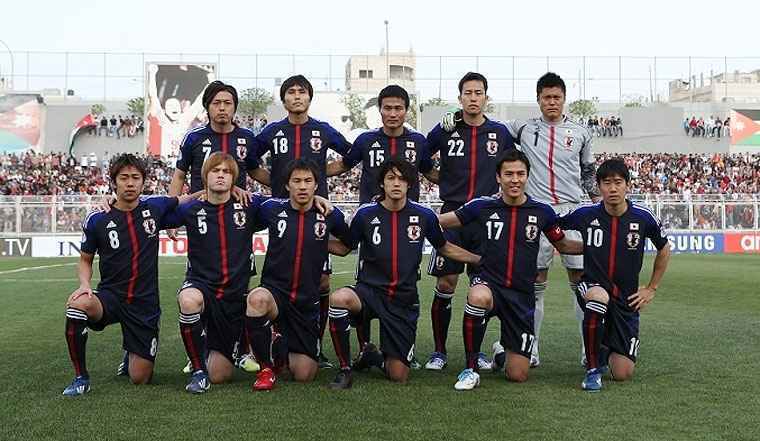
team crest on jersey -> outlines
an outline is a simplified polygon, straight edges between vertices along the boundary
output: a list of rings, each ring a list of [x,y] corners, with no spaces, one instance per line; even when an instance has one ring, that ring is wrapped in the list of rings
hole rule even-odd
[[[640,242],[640,237],[639,233],[631,232],[630,231],[626,237],[626,243],[628,247],[629,250],[633,250],[637,249]]]
[[[238,158],[239,160],[243,160],[246,158],[247,154],[247,147],[244,145],[237,145],[237,150],[236,148]]]
[[[321,139],[317,137],[314,137],[310,139],[310,144],[311,148],[314,152],[318,152],[320,151],[322,147],[322,143]]]
[[[498,151],[499,146],[498,142],[493,140],[489,140],[486,144],[486,149],[487,153],[491,156],[495,156]]]
[[[445,261],[444,257],[440,256],[437,256],[435,262],[436,268],[440,270],[442,270],[444,266],[445,262]]]
[[[315,235],[318,240],[322,240],[325,237],[327,229],[326,224],[323,222],[316,222],[314,225],[314,231]]]
[[[405,150],[405,157],[408,162],[412,163],[416,162],[416,151],[412,149],[409,149]]]
[[[421,227],[418,225],[408,225],[407,230],[408,236],[411,242],[418,242],[421,236]]]
[[[143,221],[143,226],[146,233],[147,234],[151,237],[155,235],[156,231],[156,224],[155,220],[151,218],[148,218]]]
[[[316,219],[319,221],[324,221],[325,219],[325,218],[322,214],[318,213],[316,215]]]
[[[571,150],[573,147],[574,142],[574,138],[571,136],[566,136],[565,139],[564,146],[566,150]]]
[[[244,211],[235,211],[233,215],[233,220],[236,226],[240,229],[244,227],[246,223],[246,215]]]
[[[538,229],[537,225],[533,224],[528,224],[525,228],[526,240],[529,242],[535,242],[538,236]]]

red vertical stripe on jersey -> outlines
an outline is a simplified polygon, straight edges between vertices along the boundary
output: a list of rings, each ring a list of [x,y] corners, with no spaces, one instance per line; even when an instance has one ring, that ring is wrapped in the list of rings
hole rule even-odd
[[[228,134],[223,132],[221,141],[222,141],[221,146],[222,152],[227,153],[228,153],[229,148],[228,145]]]
[[[297,291],[299,286],[301,267],[303,246],[304,234],[304,221],[305,215],[303,212],[299,212],[298,217],[297,240],[296,246],[295,261],[294,259],[292,278],[290,297],[290,303],[295,304],[297,296]]]
[[[219,237],[220,245],[221,263],[222,281],[216,293],[216,299],[222,299],[224,294],[224,290],[229,280],[228,257],[227,243],[225,219],[224,215],[225,211],[225,206],[221,204],[218,208],[218,215]]]
[[[392,235],[391,240],[391,280],[388,289],[388,296],[392,298],[395,296],[398,282],[398,214],[397,212],[392,212],[391,217],[392,221],[391,226],[391,231]]]
[[[301,155],[301,125],[295,125],[295,134],[294,159],[299,159]]]
[[[507,288],[512,286],[512,279],[514,267],[514,260],[517,217],[517,207],[511,207],[510,236],[508,245],[507,268],[505,284]]]
[[[618,289],[614,282],[614,278],[616,262],[616,250],[618,230],[619,218],[615,217],[612,217],[611,230],[611,239],[609,255],[608,260],[608,277],[612,286],[612,293],[613,297],[618,297],[619,293]]]
[[[391,157],[395,157],[397,150],[397,138],[390,138],[390,155]]]
[[[132,250],[131,265],[132,274],[128,283],[126,303],[131,304],[134,297],[134,290],[137,279],[139,275],[138,259],[139,255],[139,245],[137,236],[132,215],[132,212],[127,212],[127,223],[131,246]]]
[[[550,193],[554,204],[560,203],[556,193],[554,166],[555,135],[555,127],[550,125],[549,130],[549,139],[548,166]]]
[[[471,127],[470,154],[470,164],[469,177],[468,192],[466,200],[469,201],[473,198],[475,192],[475,188],[477,172],[477,127]]]

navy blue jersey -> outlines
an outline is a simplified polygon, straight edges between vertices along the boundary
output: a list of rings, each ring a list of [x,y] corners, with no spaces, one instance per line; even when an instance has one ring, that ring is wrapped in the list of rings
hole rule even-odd
[[[201,175],[202,165],[211,153],[219,151],[231,154],[237,161],[239,172],[238,180],[235,185],[246,190],[247,172],[259,166],[254,153],[255,148],[254,133],[248,129],[236,126],[232,132],[224,134],[213,131],[209,124],[192,130],[186,134],[181,144],[176,164],[176,168],[185,172],[190,171],[190,192],[194,193],[204,189]]]
[[[440,152],[440,171],[439,192],[442,201],[461,205],[477,197],[495,195],[499,189],[496,179],[496,166],[495,157],[502,151],[515,148],[514,141],[506,126],[498,122],[487,119],[481,126],[470,126],[462,122],[458,123],[455,130],[449,133],[442,129],[438,123],[428,135],[427,139],[431,155]]]
[[[401,211],[388,211],[382,204],[375,202],[364,205],[357,210],[351,223],[351,243],[347,245],[351,248],[359,247],[358,281],[382,290],[389,298],[408,304],[418,303],[417,284],[422,253],[425,237],[436,250],[445,245],[446,241],[436,215],[431,209],[409,200]]]
[[[391,157],[404,159],[411,163],[421,173],[428,173],[433,168],[430,151],[427,146],[427,141],[424,136],[417,132],[405,129],[400,137],[389,137],[383,131],[381,127],[361,134],[354,142],[353,147],[348,155],[343,158],[343,162],[347,167],[352,168],[358,163],[362,163],[362,172],[360,184],[360,203],[372,202],[374,196],[380,194],[382,190],[377,183],[378,174],[384,162]],[[407,197],[414,201],[419,200],[419,184],[409,189]]]
[[[266,198],[256,195],[247,207],[231,199],[222,205],[215,205],[206,201],[192,201],[178,206],[166,219],[167,227],[187,226],[189,264],[186,277],[201,279],[215,292],[216,298],[234,301],[240,300],[247,291],[251,269],[252,237],[257,227],[257,219],[260,206]]]
[[[567,229],[578,230],[583,237],[584,249],[584,268],[583,281],[597,283],[615,298],[624,299],[638,291],[639,283],[639,275],[642,266],[645,243],[647,237],[659,251],[669,242],[657,217],[647,208],[628,201],[628,208],[622,216],[615,217],[608,214],[602,203],[581,207],[561,218],[561,225]]]
[[[289,162],[301,158],[308,158],[318,165],[320,172],[317,194],[328,199],[328,193],[326,171],[326,161],[327,150],[331,149],[343,156],[347,155],[351,149],[351,144],[335,129],[327,123],[311,118],[305,124],[299,125],[292,124],[286,119],[268,124],[256,138],[256,158],[260,158],[269,151],[271,158],[271,187],[273,197],[286,199],[289,195],[285,187],[287,183],[285,173]]]
[[[517,206],[507,205],[501,197],[483,197],[474,199],[454,212],[463,225],[476,221],[483,231],[482,237],[484,241],[480,274],[486,281],[524,293],[533,294],[537,270],[537,259],[540,246],[540,232],[544,233],[550,241],[555,242],[564,239],[564,233],[559,225],[559,218],[551,207],[528,197],[524,204]]]
[[[141,199],[137,207],[130,211],[122,211],[114,207],[108,212],[92,212],[84,219],[81,251],[90,254],[100,254],[100,259],[98,264],[101,278],[97,290],[109,290],[128,303],[132,303],[134,299],[158,295],[158,258],[159,230],[164,229],[168,215],[178,204],[177,198],[156,196]]]
[[[305,212],[300,212],[291,206],[290,199],[270,199],[260,206],[259,221],[263,227],[268,228],[269,242],[261,280],[262,285],[274,287],[288,293],[290,302],[294,304],[312,304],[319,300],[319,285],[324,263],[328,256],[328,243],[330,234],[345,241],[350,241],[350,233],[342,212],[336,208],[327,216],[322,215],[314,208]]]

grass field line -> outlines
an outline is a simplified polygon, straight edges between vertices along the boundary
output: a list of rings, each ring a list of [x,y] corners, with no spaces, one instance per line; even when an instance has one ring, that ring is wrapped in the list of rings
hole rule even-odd
[[[73,266],[78,264],[78,262],[69,262],[69,263],[38,266],[15,268],[17,269],[10,270],[0,271],[0,275],[19,273],[22,272],[39,270],[69,266]],[[8,280],[7,278],[3,280]]]

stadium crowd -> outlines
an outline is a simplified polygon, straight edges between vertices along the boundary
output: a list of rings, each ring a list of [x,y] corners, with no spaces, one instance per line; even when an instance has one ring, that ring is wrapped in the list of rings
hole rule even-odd
[[[695,116],[685,118],[682,126],[686,136],[709,138],[715,138],[716,140],[720,140],[722,136],[730,137],[730,117],[726,117],[724,121],[720,118],[712,115],[706,120],[702,117],[698,118]]]
[[[612,116],[606,118],[597,116],[593,116],[585,120],[582,119],[578,122],[588,128],[592,135],[599,137],[614,137],[623,136],[623,125],[620,117]]]
[[[684,195],[687,199],[692,195],[728,195],[730,200],[739,203],[726,208],[726,227],[739,228],[752,228],[754,221],[753,204],[741,205],[741,200],[749,194],[760,194],[760,156],[747,154],[660,154],[627,154],[623,156],[632,173],[632,194]],[[108,153],[98,160],[94,155],[84,156],[78,160],[62,153],[38,154],[28,152],[21,154],[0,154],[0,195],[16,195],[35,196],[98,195],[110,192],[107,175]],[[173,171],[173,160],[149,157],[148,161],[150,166],[145,188],[145,194],[167,194]],[[335,202],[357,201],[361,168],[356,167],[344,175],[329,178],[328,182],[331,198]],[[720,227],[721,205],[707,204],[695,206],[694,220],[696,228],[705,229]],[[23,210],[21,225],[26,231],[43,231],[50,228],[51,217],[45,208],[29,208]],[[58,232],[76,232],[86,208],[62,206],[57,211],[56,221]],[[673,229],[689,227],[689,204],[670,204],[662,209],[663,221]],[[421,179],[421,202],[438,202],[438,188],[425,179]],[[0,211],[0,222],[4,229],[12,229],[16,210],[5,208]],[[249,179],[249,183],[254,191],[268,194],[268,190]],[[596,158],[599,164],[614,155],[600,153]]]
[[[126,138],[130,138],[144,133],[145,128],[143,119],[135,115],[126,116],[118,115],[111,115],[109,119],[106,115],[99,115],[94,117],[96,124],[88,126],[88,134],[92,136],[99,136],[116,137],[117,139]]]

